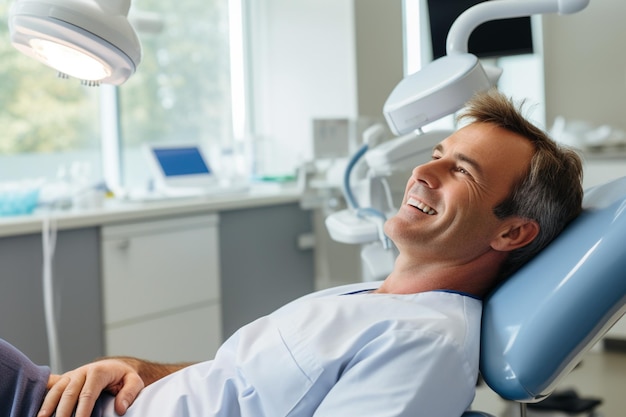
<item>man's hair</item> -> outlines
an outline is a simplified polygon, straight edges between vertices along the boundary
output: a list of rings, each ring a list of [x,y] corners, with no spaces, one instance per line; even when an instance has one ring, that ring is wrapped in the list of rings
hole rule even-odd
[[[514,272],[541,250],[559,234],[568,223],[580,214],[583,194],[582,183],[582,160],[576,152],[555,142],[543,131],[527,120],[522,114],[523,100],[517,107],[512,100],[493,89],[476,95],[468,102],[464,112],[459,116],[459,120],[468,120],[472,123],[477,122],[490,123],[518,134],[528,139],[535,148],[528,171],[514,185],[509,195],[494,208],[494,214],[501,219],[511,216],[518,216],[537,221],[540,228],[538,235],[531,243],[510,253],[500,270],[500,280]]]

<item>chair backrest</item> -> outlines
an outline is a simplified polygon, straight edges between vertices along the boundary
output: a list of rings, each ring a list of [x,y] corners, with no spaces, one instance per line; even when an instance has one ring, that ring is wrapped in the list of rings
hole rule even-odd
[[[626,311],[626,177],[586,190],[583,205],[583,213],[537,256],[492,293],[486,300],[483,317],[480,368],[483,377],[491,389],[506,399],[524,402],[537,402],[551,393],[560,379],[579,363],[583,356]]]

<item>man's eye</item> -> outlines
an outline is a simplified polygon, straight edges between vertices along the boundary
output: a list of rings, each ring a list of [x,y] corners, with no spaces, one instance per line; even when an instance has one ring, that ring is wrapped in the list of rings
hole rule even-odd
[[[462,167],[458,167],[456,168],[457,172],[458,172],[465,175],[471,175],[469,171],[468,171]]]

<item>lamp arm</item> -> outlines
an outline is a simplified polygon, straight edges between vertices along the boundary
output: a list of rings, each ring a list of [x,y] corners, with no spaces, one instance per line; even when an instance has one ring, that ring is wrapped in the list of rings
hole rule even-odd
[[[536,14],[556,13],[563,14],[569,14],[577,12],[585,8],[588,4],[589,0],[500,0],[496,1],[486,1],[470,8],[461,14],[454,22],[449,31],[446,44],[447,54],[462,53],[468,53],[468,41],[471,34],[479,25],[488,21],[495,20],[529,16]]]

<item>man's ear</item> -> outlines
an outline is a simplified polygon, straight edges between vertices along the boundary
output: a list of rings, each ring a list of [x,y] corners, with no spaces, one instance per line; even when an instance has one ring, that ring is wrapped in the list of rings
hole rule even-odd
[[[534,220],[518,217],[514,217],[506,221],[504,226],[501,231],[491,243],[491,247],[495,250],[500,251],[511,251],[525,246],[534,240],[538,234],[540,229],[539,224]]]

